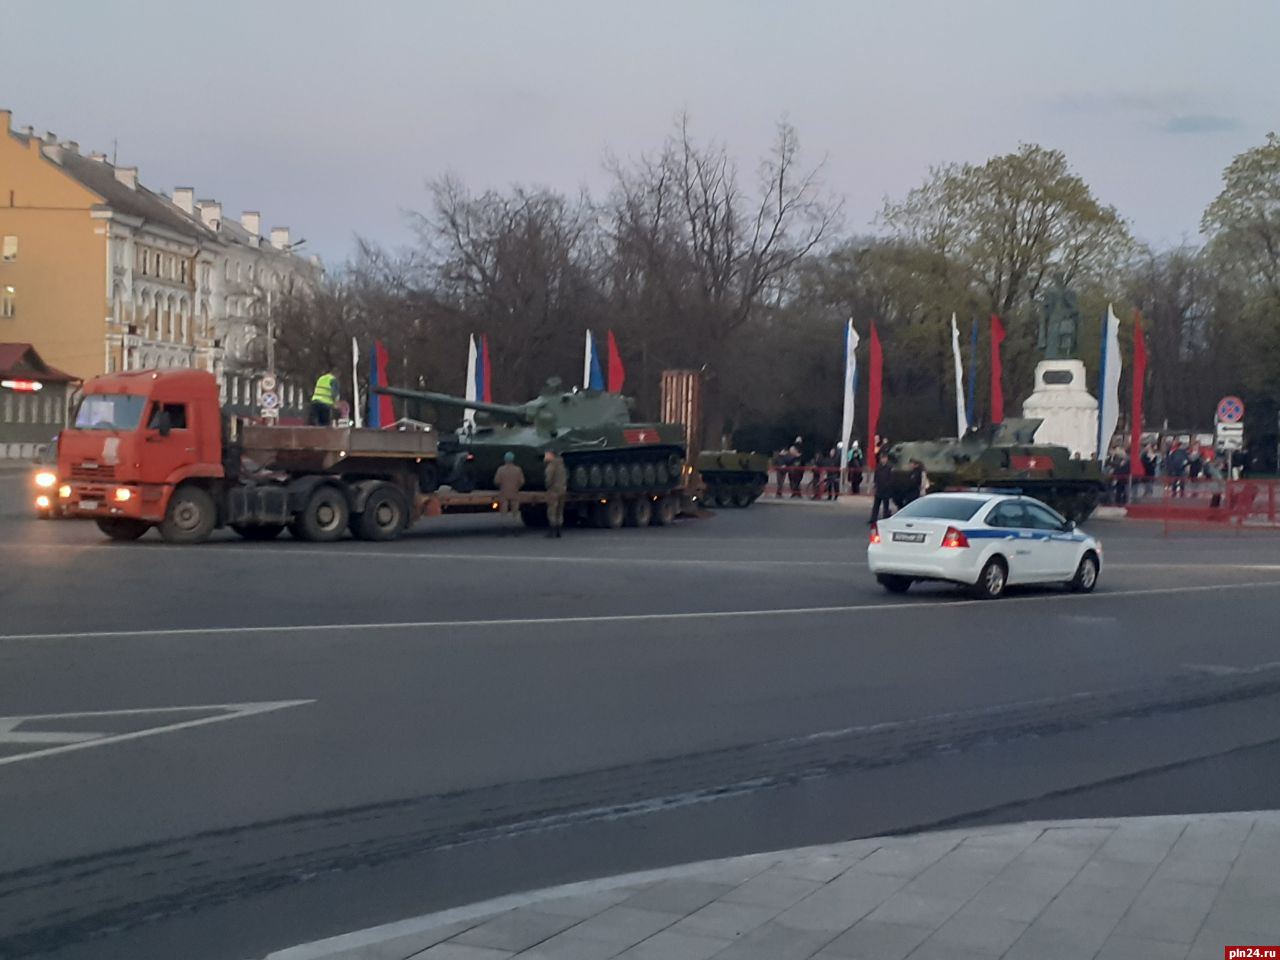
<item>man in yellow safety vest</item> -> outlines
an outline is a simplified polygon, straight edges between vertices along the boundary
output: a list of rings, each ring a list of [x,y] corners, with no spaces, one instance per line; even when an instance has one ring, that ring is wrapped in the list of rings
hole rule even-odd
[[[317,379],[311,402],[310,424],[321,426],[328,426],[332,423],[333,411],[339,400],[339,392],[337,376],[331,371],[326,371]]]

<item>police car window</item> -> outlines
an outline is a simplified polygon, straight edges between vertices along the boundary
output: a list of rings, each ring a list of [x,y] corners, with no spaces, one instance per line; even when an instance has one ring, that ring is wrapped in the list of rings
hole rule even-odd
[[[987,501],[975,498],[959,497],[925,496],[909,503],[896,513],[894,517],[908,517],[956,520],[970,520]]]
[[[1012,528],[1027,526],[1022,505],[1015,502],[1006,502],[998,505],[992,510],[987,519],[987,524],[991,526]]]
[[[1036,504],[1024,504],[1028,520],[1028,525],[1034,529],[1049,530],[1060,530],[1064,523],[1063,519],[1047,509]]]

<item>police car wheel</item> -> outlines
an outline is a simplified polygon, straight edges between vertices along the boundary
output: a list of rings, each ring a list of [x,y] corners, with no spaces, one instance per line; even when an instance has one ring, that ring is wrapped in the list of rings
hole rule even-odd
[[[1003,561],[998,558],[992,558],[984,566],[972,590],[974,596],[980,599],[995,599],[1001,596],[1004,592],[1007,581],[1007,569]]]
[[[1082,558],[1074,576],[1069,585],[1072,591],[1080,593],[1088,593],[1093,591],[1096,585],[1098,577],[1098,562],[1092,553],[1088,553]]]
[[[877,578],[878,583],[886,590],[891,593],[898,594],[903,594],[908,591],[913,581],[909,577],[889,574],[879,574]]]

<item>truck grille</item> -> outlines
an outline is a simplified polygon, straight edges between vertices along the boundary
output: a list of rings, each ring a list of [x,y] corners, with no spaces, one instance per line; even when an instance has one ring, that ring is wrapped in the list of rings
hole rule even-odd
[[[110,465],[91,467],[83,465],[72,465],[69,480],[76,481],[101,482],[106,483],[114,481],[115,477],[115,467]]]

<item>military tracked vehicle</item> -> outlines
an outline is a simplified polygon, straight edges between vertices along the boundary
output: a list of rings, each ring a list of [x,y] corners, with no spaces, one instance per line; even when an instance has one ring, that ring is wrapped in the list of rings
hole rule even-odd
[[[487,403],[444,394],[390,387],[375,388],[377,392],[445,407],[477,410],[476,427],[461,427],[453,437],[440,438],[439,465],[423,462],[419,478],[420,488],[445,484],[462,491],[491,487],[493,476],[509,451],[527,478],[526,491],[543,489],[543,456],[548,449],[561,455],[568,469],[570,493],[612,497],[663,497],[683,485],[685,463],[682,425],[631,422],[629,401],[621,395],[592,390],[562,391],[559,380],[552,378],[538,397],[519,405]]]
[[[1067,518],[1079,523],[1090,517],[1105,491],[1105,482],[1097,460],[1074,459],[1066,446],[1034,443],[1034,435],[1043,420],[1022,417],[968,431],[963,438],[902,442],[891,447],[888,454],[894,473],[894,499],[908,499],[912,460],[923,464],[931,493],[964,486],[1019,491],[1045,502]]]
[[[710,507],[730,507],[745,508],[755,501],[764,491],[768,482],[770,461],[767,455],[757,453],[721,450],[703,452],[696,458],[695,466],[704,484],[703,502]]]

